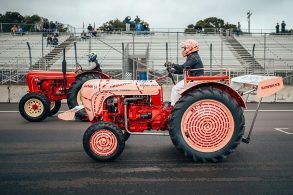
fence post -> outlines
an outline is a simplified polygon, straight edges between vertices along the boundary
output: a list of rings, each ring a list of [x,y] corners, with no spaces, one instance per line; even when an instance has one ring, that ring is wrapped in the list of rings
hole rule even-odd
[[[41,33],[42,39],[42,59],[44,55],[44,46],[43,41],[44,37],[44,33]]]
[[[133,45],[132,52],[133,50],[132,54],[133,53],[132,60],[133,64],[132,71],[132,80],[135,80],[135,61],[133,60],[135,57],[134,58],[135,45],[134,47],[135,41],[135,32],[133,32],[133,38],[132,47]]]
[[[177,55],[176,62],[178,65],[179,55],[179,47],[178,49],[179,43],[179,32],[177,32]]]
[[[77,51],[76,42],[74,42],[74,46],[75,56],[75,64],[77,65],[78,64],[77,59]]]
[[[168,61],[168,43],[167,41],[165,46],[166,50],[166,61]]]
[[[221,34],[221,66],[220,66],[222,70],[223,62],[223,37]]]
[[[91,51],[91,39],[92,37],[90,35],[89,42],[89,52],[88,52],[90,55]],[[90,63],[91,62],[88,62],[88,66]]]
[[[266,70],[266,34],[264,34],[264,73]]]
[[[29,56],[30,66],[32,69],[32,62],[31,49],[29,42],[27,42],[27,44],[29,51]]]
[[[124,42],[122,42],[122,79],[125,79],[125,53]]]
[[[253,60],[252,64],[253,62],[252,67],[252,74],[254,74],[255,64],[255,44],[253,44],[252,55]]]
[[[212,42],[210,45],[210,76],[212,76]]]

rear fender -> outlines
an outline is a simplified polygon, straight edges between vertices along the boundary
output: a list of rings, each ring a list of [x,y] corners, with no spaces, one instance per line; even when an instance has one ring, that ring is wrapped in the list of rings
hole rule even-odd
[[[215,82],[196,83],[195,83],[193,81],[192,83],[188,83],[188,84],[184,86],[184,88],[179,91],[179,94],[184,95],[190,91],[203,87],[211,87],[219,89],[223,91],[224,91],[232,96],[237,102],[241,107],[246,108],[246,105],[243,99],[238,92],[233,89],[230,87],[224,84]]]

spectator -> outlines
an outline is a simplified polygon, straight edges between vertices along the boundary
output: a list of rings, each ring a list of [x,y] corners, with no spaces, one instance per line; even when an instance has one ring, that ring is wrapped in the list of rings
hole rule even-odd
[[[89,34],[91,35],[93,30],[93,28],[90,23],[87,28]]]
[[[47,34],[49,30],[49,22],[46,20],[44,20],[42,28],[44,29],[42,29],[43,33],[43,37],[47,37]]]
[[[194,26],[195,32],[197,33],[201,33],[202,31],[202,27],[200,26]]]
[[[126,32],[129,32],[130,30],[130,24],[131,18],[132,17],[128,16],[124,19],[124,22],[126,26]]]
[[[287,31],[285,29],[286,25],[284,21],[283,21],[282,20],[281,27],[281,32],[284,33]]]
[[[140,23],[140,19],[137,15],[136,18],[134,20],[135,24],[136,24]]]
[[[12,34],[15,34],[18,30],[18,29],[17,25],[13,25],[13,27],[11,29]]]
[[[52,33],[48,33],[47,40],[47,46],[50,45],[52,45],[53,39],[53,37]]]
[[[22,27],[20,26],[19,26],[17,31],[16,34],[19,35],[24,35],[24,32]]]
[[[142,29],[142,24],[140,23],[136,23],[135,26],[135,30],[136,32],[140,32]]]
[[[275,27],[276,29],[276,33],[279,33],[279,26],[280,28],[279,23],[277,23]]]
[[[93,29],[92,34],[92,36],[97,37],[97,30]]]
[[[81,34],[81,40],[86,40],[87,38],[87,36],[84,30]]]
[[[239,36],[241,31],[241,25],[239,21],[238,21],[236,33],[237,36]]]
[[[55,34],[52,40],[52,44],[53,46],[57,46],[59,41],[58,40],[57,35]]]
[[[49,28],[49,24],[47,20],[46,19],[43,23],[43,32],[48,32]]]
[[[50,30],[49,31],[53,33],[56,31],[56,25],[57,24],[53,23],[53,21],[50,21],[50,26],[49,24]]]
[[[147,32],[149,32],[149,25],[145,20],[142,24],[142,31]]]

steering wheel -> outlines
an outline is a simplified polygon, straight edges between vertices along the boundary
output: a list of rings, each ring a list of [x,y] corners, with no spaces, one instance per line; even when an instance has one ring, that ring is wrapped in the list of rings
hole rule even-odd
[[[171,79],[174,85],[176,84],[173,76],[173,72],[172,74],[171,69],[168,65],[167,67],[168,75]]]

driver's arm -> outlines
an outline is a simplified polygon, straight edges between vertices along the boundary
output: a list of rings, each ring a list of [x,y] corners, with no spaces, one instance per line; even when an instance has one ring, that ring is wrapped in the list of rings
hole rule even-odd
[[[187,68],[185,67],[191,67],[189,68],[194,69],[196,65],[198,62],[199,61],[195,58],[190,57],[189,59],[188,57],[185,63],[181,65],[177,64],[172,64],[172,68],[176,69],[175,70],[175,72],[173,73],[178,74],[183,74],[183,70]]]

